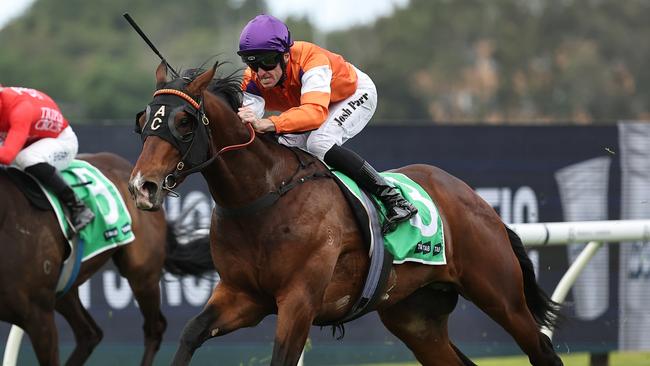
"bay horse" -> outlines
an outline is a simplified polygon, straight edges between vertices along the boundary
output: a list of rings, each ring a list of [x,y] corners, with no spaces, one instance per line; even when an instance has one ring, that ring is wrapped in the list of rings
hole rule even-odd
[[[76,346],[66,363],[68,365],[82,365],[103,337],[103,332],[79,300],[78,287],[111,258],[121,274],[127,278],[144,319],[145,350],[140,365],[151,365],[161,342],[166,326],[166,320],[160,309],[160,292],[159,283],[166,258],[166,247],[173,247],[176,239],[163,211],[149,212],[138,210],[128,196],[127,184],[132,167],[128,161],[116,155],[108,153],[82,154],[77,157],[97,167],[118,189],[125,201],[132,219],[132,229],[136,239],[130,244],[109,249],[82,263],[78,276],[69,291],[57,299],[55,289],[68,244],[52,210],[46,211],[34,207],[9,177],[6,170],[0,168],[0,243],[2,247],[2,264],[0,268],[0,320],[22,327],[29,336],[38,361],[42,365],[59,365],[58,338],[54,315],[55,310],[61,314],[70,325],[76,339]]]
[[[129,187],[139,209],[154,210],[160,208],[164,197],[190,173],[201,171],[216,204],[211,220],[210,243],[211,256],[221,279],[201,312],[185,325],[172,365],[188,365],[196,349],[209,339],[258,324],[268,314],[278,314],[271,365],[297,365],[311,325],[334,325],[346,316],[361,293],[370,260],[351,210],[333,179],[307,179],[328,169],[315,158],[280,145],[268,134],[255,135],[250,125],[243,125],[235,111],[241,103],[240,83],[235,75],[214,78],[218,65],[167,81],[167,64],[161,63],[156,70],[157,89],[146,113],[140,113],[136,120],[136,132],[142,133],[143,147],[131,176]],[[549,339],[539,331],[541,325],[554,325],[559,308],[536,283],[533,267],[518,236],[506,227],[496,212],[465,183],[436,167],[419,164],[396,169],[423,187],[437,205],[443,221],[447,266],[431,266],[410,262],[393,266],[376,311],[384,325],[410,348],[419,362],[425,365],[473,365],[454,345],[448,337],[448,316],[454,308],[459,294],[470,300],[508,332],[528,356],[532,365],[563,365]],[[239,215],[226,215],[227,211],[240,211]],[[270,203],[259,204],[269,197],[274,196]],[[290,184],[292,189],[283,191]]]

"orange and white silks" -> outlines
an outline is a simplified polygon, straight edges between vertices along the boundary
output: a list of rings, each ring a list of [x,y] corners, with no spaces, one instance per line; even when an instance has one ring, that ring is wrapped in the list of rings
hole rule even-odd
[[[260,85],[257,75],[249,68],[245,71],[242,84],[242,91],[260,97],[254,108],[259,115],[265,110],[283,112],[279,115],[269,117],[274,124],[278,133],[291,133],[309,131],[319,128],[328,117],[330,104],[341,101],[353,95],[357,88],[357,74],[354,67],[341,56],[308,42],[296,41],[290,51],[290,58],[285,70],[286,78],[282,84],[270,89],[263,89]]]

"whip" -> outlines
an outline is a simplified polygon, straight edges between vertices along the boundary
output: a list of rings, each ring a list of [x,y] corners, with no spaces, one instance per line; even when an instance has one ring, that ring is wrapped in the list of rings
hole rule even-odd
[[[134,20],[127,12],[123,14],[124,17],[134,29],[148,45],[153,51],[157,55],[177,79],[180,75],[176,71],[166,60],[141,29]]]

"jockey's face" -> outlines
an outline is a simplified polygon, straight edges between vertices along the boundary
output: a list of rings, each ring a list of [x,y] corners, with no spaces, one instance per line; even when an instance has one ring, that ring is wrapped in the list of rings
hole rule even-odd
[[[281,67],[281,63],[278,63],[273,69],[269,70],[265,70],[262,67],[258,68],[257,73],[261,84],[263,88],[268,89],[272,88],[277,85],[283,74],[283,71]],[[284,58],[285,64],[289,61],[289,53],[285,53],[283,56]]]

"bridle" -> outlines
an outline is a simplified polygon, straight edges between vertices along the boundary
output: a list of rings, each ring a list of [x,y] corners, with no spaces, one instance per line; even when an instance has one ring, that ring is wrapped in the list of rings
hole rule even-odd
[[[191,174],[202,170],[222,154],[229,151],[245,148],[253,142],[256,135],[251,123],[246,124],[250,137],[248,141],[244,143],[225,146],[217,152],[212,138],[212,133],[209,120],[205,113],[204,107],[202,99],[196,100],[186,93],[178,89],[166,88],[157,90],[153,95],[154,100],[158,97],[170,96],[180,98],[182,102],[180,106],[191,108],[184,109],[198,121],[200,121],[207,138],[208,148],[210,152],[205,160],[201,162],[195,162],[190,154],[194,153],[196,136],[201,136],[198,122],[191,134],[191,138],[186,139],[175,130],[173,118],[168,117],[169,121],[165,128],[158,128],[162,125],[162,119],[155,131],[151,129],[153,124],[146,121],[144,127],[139,131],[136,127],[136,132],[140,132],[143,137],[143,141],[149,135],[155,135],[166,140],[176,147],[183,154],[180,160],[176,165],[176,169],[165,177],[161,188],[169,192],[173,195],[180,196],[177,192],[173,191],[179,180]],[[184,170],[188,165],[191,168]],[[175,106],[174,111],[180,107]],[[149,124],[149,130],[147,131],[147,124]]]

